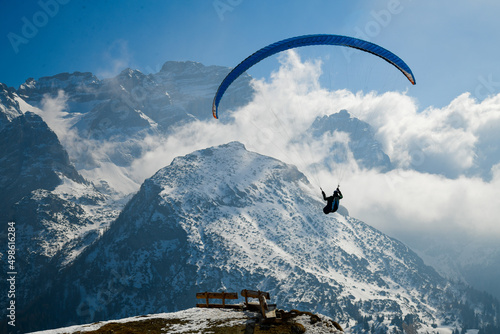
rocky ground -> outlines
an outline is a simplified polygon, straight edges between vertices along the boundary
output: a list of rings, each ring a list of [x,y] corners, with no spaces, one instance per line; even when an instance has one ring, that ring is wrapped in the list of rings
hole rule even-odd
[[[269,334],[276,333],[342,333],[341,327],[330,318],[320,315],[293,310],[289,312],[281,311],[282,320],[269,322],[265,321],[259,313],[245,311],[224,309],[191,308],[183,311],[135,317],[83,325],[74,326],[58,329],[36,332],[38,334],[73,334],[84,333],[88,334],[121,333],[139,334],[146,333],[210,333],[219,334],[242,333],[249,334],[265,333]]]

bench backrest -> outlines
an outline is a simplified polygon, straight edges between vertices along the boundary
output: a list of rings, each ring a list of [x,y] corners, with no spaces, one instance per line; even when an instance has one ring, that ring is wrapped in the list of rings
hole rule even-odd
[[[269,292],[260,291],[248,290],[245,289],[241,291],[241,295],[246,298],[259,298],[260,296],[264,296],[265,298],[269,300],[270,299],[270,295]]]
[[[237,293],[227,292],[215,292],[217,293],[211,292],[204,292],[202,293],[197,293],[196,296],[197,299],[238,299],[238,295]]]

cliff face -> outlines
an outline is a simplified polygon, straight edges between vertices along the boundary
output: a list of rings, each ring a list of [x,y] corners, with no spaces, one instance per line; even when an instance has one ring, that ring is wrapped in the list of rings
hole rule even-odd
[[[15,272],[20,273],[16,278],[16,283],[19,288],[15,299],[18,310],[22,310],[53,286],[61,268],[72,261],[83,249],[99,237],[102,231],[117,215],[117,211],[106,207],[107,197],[98,191],[78,173],[56,135],[38,115],[27,111],[11,119],[0,131],[0,150],[2,154],[0,161],[0,221],[4,227],[9,222],[15,223]],[[7,228],[0,231],[0,240],[7,246]],[[0,287],[8,291],[8,281],[2,280]]]

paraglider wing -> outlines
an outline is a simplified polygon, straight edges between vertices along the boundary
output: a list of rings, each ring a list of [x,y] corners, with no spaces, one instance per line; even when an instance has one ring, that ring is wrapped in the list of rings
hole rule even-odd
[[[218,118],[218,106],[223,95],[232,82],[248,69],[260,61],[279,52],[289,49],[306,46],[317,45],[336,45],[349,47],[358,49],[363,51],[368,52],[380,57],[396,67],[407,77],[412,84],[416,84],[414,76],[411,70],[403,60],[391,52],[373,43],[356,38],[338,35],[320,34],[308,35],[295,37],[283,40],[269,45],[257,51],[248,57],[235,67],[225,78],[219,86],[213,101],[212,110],[214,118]]]

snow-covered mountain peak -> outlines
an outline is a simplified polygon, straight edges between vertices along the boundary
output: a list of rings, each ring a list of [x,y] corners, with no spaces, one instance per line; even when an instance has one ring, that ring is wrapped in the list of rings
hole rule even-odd
[[[48,85],[53,84],[57,82],[66,84],[67,85],[80,85],[78,84],[93,82],[98,81],[97,77],[90,72],[81,72],[75,71],[77,72],[69,73],[65,72],[58,74],[52,76],[42,77],[38,80],[38,83],[43,86],[44,85]]]
[[[120,72],[121,73],[117,76],[120,77],[126,76],[131,77],[135,77],[133,76],[139,77],[143,77],[147,76],[140,71],[135,69],[127,68]]]
[[[4,84],[0,83],[0,129],[12,120],[22,114],[19,104],[18,100],[19,98],[17,94],[13,88],[8,87]]]
[[[3,104],[6,100],[6,98],[16,91],[15,90],[11,87],[8,87],[8,86],[2,83],[0,83],[0,98],[1,98],[0,102]]]
[[[27,79],[25,83],[21,84],[18,90],[20,96],[27,100],[38,100],[42,98],[45,93],[53,94],[60,90],[78,92],[92,88],[94,88],[100,84],[100,80],[90,72],[78,72],[68,73],[64,72],[53,76],[42,77],[37,80],[31,78]]]
[[[222,205],[230,204],[242,207],[254,201],[261,202],[263,194],[281,192],[285,190],[277,180],[283,180],[297,187],[300,182],[303,187],[307,182],[306,178],[295,166],[286,164],[278,160],[255,153],[247,151],[242,143],[236,142],[231,142],[226,144],[197,151],[182,157],[175,158],[171,165],[159,171],[151,180],[165,189],[173,189],[166,192],[169,196],[174,192],[190,193],[196,196],[209,196],[213,201]]]
[[[166,87],[168,92],[174,100],[180,101],[182,100],[185,104],[186,109],[190,110],[190,113],[201,119],[207,118],[211,116],[209,107],[220,83],[229,72],[230,68],[214,65],[210,66],[206,66],[200,63],[190,61],[180,62],[169,61],[165,63],[160,71],[153,75],[156,81]],[[221,108],[232,108],[243,105],[248,102],[253,94],[253,89],[250,84],[251,78],[248,74],[244,73],[231,85],[231,89],[228,90],[222,103]]]
[[[135,89],[140,88],[149,90],[154,88],[159,85],[149,76],[145,74],[138,70],[127,68],[121,72],[115,77],[108,79],[103,80],[110,85],[121,85],[126,91],[131,92]]]
[[[340,110],[336,115],[339,118],[351,118],[351,116],[349,112],[345,109]]]
[[[193,86],[203,87],[211,90],[212,99],[215,93],[217,86],[229,71],[228,67],[216,66],[206,66],[200,63],[191,61],[169,61],[164,64],[159,72],[153,75],[159,83],[169,86],[177,82],[174,91],[186,93],[187,86],[192,86],[195,81],[197,83]],[[195,89],[191,93],[197,93],[199,89]]]
[[[2,148],[3,157],[1,166],[5,169],[3,175],[6,182],[14,183],[21,176],[26,182],[28,178],[34,181],[39,185],[43,184],[51,190],[59,183],[59,178],[55,173],[60,173],[71,179],[81,183],[85,183],[83,179],[71,164],[67,153],[60,143],[56,135],[38,115],[31,112],[27,112],[22,115],[14,119],[1,130],[2,138],[0,145]],[[24,189],[30,182],[22,184]]]
[[[348,151],[351,151],[353,155],[360,167],[369,168],[377,168],[383,171],[388,171],[392,169],[392,164],[389,157],[384,152],[381,144],[376,140],[373,128],[367,123],[351,115],[347,110],[343,109],[336,113],[317,118],[313,123],[308,131],[317,137],[338,132],[343,132],[349,134],[349,140],[348,147],[341,143],[338,143],[329,149],[332,153],[325,163],[327,164],[331,163],[330,159],[337,163],[342,162],[348,159]]]
[[[176,76],[184,76],[202,72],[206,72],[207,70],[220,69],[227,71],[227,67],[217,66],[206,66],[198,62],[190,61],[166,61],[159,72],[162,73],[168,73],[172,74]]]

